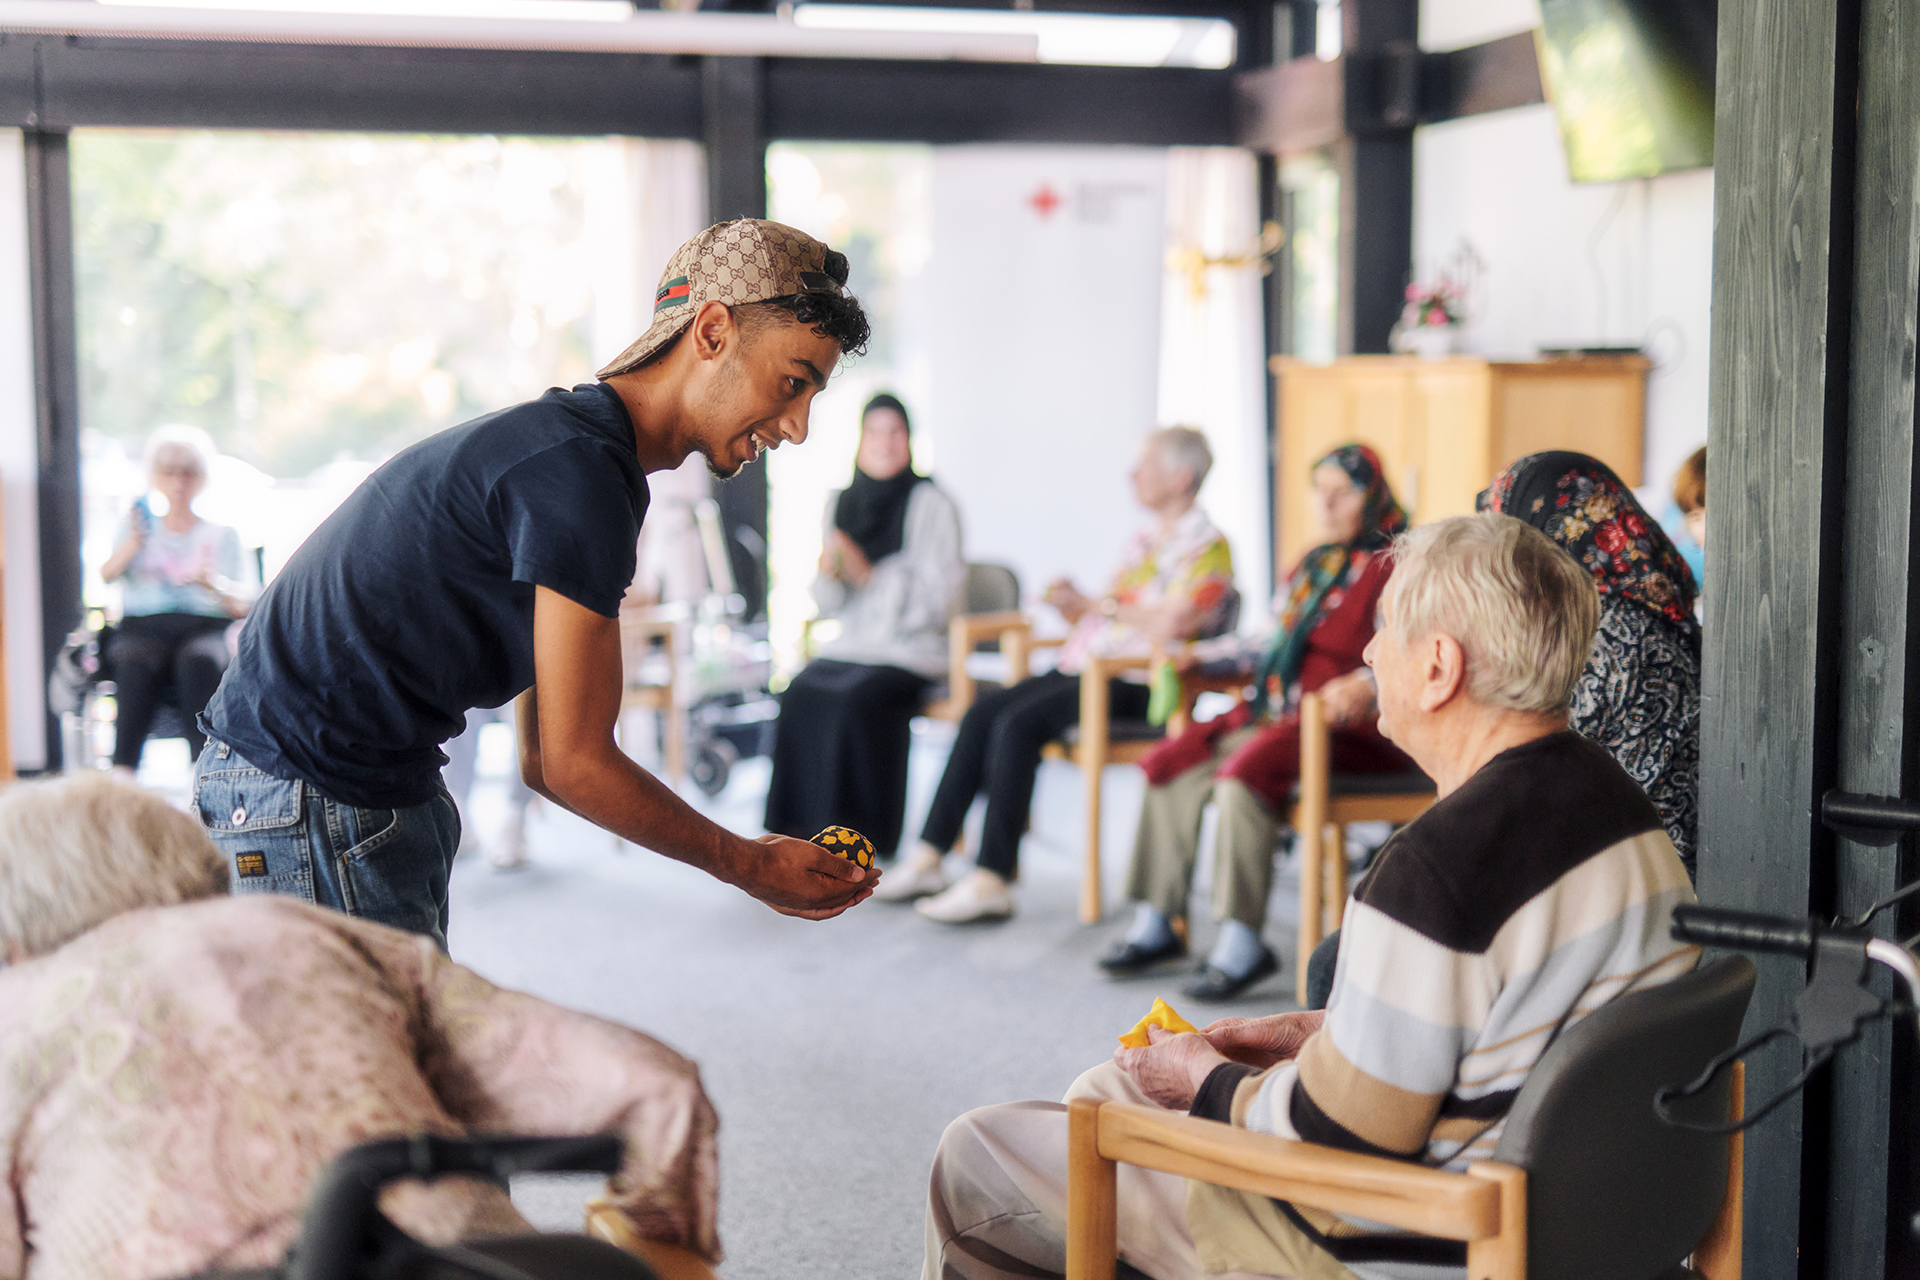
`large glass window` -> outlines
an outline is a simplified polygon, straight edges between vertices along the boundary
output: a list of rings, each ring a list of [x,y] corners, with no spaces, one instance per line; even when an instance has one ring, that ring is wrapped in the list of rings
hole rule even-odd
[[[894,391],[913,412],[926,408],[930,390],[930,372],[920,316],[920,281],[932,247],[932,148],[923,146],[777,143],[768,150],[770,217],[806,231],[849,255],[851,284],[874,326],[867,356],[844,365],[814,402],[809,445],[801,449],[783,448],[769,455],[770,630],[778,662],[789,673],[800,665],[804,627],[814,611],[810,591],[820,553],[826,497],[851,480],[861,404],[878,390]],[[935,466],[930,432],[916,431],[914,465],[924,474]]]
[[[1289,353],[1311,361],[1331,361],[1337,353],[1339,316],[1340,186],[1339,173],[1325,157],[1315,155],[1289,160],[1280,167],[1280,185],[1288,239],[1283,326]]]
[[[236,526],[272,572],[371,468],[402,447],[461,420],[591,377],[596,247],[589,207],[618,146],[605,140],[81,130],[72,142],[87,571],[90,604],[114,603],[97,574],[129,505],[144,489],[142,446],[155,427],[176,422],[205,429],[223,454],[200,507],[207,517]]]

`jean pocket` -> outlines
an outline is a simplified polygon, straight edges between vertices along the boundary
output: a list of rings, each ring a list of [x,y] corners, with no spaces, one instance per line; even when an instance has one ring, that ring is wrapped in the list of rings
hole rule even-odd
[[[277,779],[231,755],[199,773],[194,784],[194,806],[200,821],[229,863],[232,893],[280,893],[316,902],[312,856],[305,810],[305,787],[301,782]]]

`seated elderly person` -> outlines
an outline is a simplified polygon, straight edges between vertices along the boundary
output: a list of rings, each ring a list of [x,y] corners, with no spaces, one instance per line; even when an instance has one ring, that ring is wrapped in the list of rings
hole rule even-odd
[[[1051,584],[1044,598],[1073,626],[1055,669],[978,697],[963,717],[916,849],[874,894],[882,901],[919,900],[915,909],[927,918],[953,925],[1007,917],[1014,910],[1011,890],[1044,747],[1080,720],[1080,672],[1090,656],[1146,656],[1158,645],[1218,633],[1233,585],[1229,544],[1196,502],[1213,460],[1204,435],[1189,427],[1168,427],[1151,433],[1130,476],[1136,501],[1155,517],[1132,540],[1111,585],[1099,600],[1091,599],[1065,578]],[[942,866],[977,795],[984,791],[987,801],[973,872],[949,886]],[[1115,718],[1143,718],[1151,701],[1146,684],[1118,677],[1109,683],[1110,704]]]
[[[95,775],[16,786],[0,798],[0,942],[9,963],[0,973],[0,1134],[0,1276],[140,1279],[276,1264],[294,1239],[309,1184],[331,1158],[366,1139],[407,1134],[620,1132],[627,1140],[625,1166],[612,1178],[611,1193],[640,1235],[717,1257],[715,1118],[692,1063],[644,1034],[503,990],[448,960],[427,939],[278,896],[226,897],[227,864],[197,823],[154,796]],[[402,1228],[432,1243],[532,1231],[497,1185],[454,1179],[389,1188],[381,1205]]]
[[[770,832],[808,839],[829,825],[848,826],[869,836],[883,857],[896,853],[904,823],[912,719],[920,710],[926,692],[948,665],[948,621],[965,579],[959,513],[950,495],[912,467],[910,424],[904,404],[884,392],[870,399],[863,410],[854,472],[849,486],[828,496],[819,575],[811,588],[822,618],[837,620],[839,631],[781,693],[763,826]]]
[[[1185,995],[1210,1002],[1231,999],[1278,970],[1278,959],[1262,939],[1272,881],[1274,844],[1301,767],[1300,694],[1318,691],[1330,708],[1332,763],[1343,773],[1391,773],[1412,768],[1406,756],[1380,735],[1373,717],[1373,684],[1361,656],[1374,631],[1377,602],[1392,570],[1386,547],[1408,525],[1375,452],[1365,445],[1349,444],[1330,452],[1312,471],[1311,502],[1326,542],[1307,552],[1277,595],[1278,623],[1254,666],[1246,637],[1234,636],[1193,646],[1179,661],[1207,660],[1208,667],[1245,675],[1255,683],[1253,701],[1161,742],[1142,761],[1148,785],[1127,880],[1127,896],[1137,904],[1129,932],[1099,962],[1108,973],[1124,977],[1187,954],[1184,928],[1206,804],[1212,800],[1219,812],[1211,913],[1220,926],[1213,948]]]
[[[1437,781],[1438,803],[1384,846],[1347,916],[1332,1001],[1327,1011],[1219,1021],[1195,1034],[1150,1033],[1151,1042],[1083,1075],[1067,1094],[1160,1105],[1266,1134],[1458,1170],[1493,1153],[1512,1100],[1557,1032],[1624,992],[1665,982],[1692,968],[1698,951],[1668,941],[1671,910],[1694,900],[1687,876],[1651,802],[1606,750],[1567,729],[1568,705],[1597,627],[1598,601],[1584,570],[1540,532],[1508,516],[1488,514],[1425,525],[1402,538],[1367,659],[1377,677],[1381,729]],[[1059,1275],[1064,1257],[1067,1109],[1030,1101],[963,1115],[944,1134],[930,1177],[925,1276],[930,1280]],[[1157,1280],[1195,1280],[1204,1275],[1323,1277],[1378,1273],[1359,1259],[1434,1258],[1437,1241],[1368,1234],[1367,1224],[1125,1165],[1118,1170],[1120,1256]]]

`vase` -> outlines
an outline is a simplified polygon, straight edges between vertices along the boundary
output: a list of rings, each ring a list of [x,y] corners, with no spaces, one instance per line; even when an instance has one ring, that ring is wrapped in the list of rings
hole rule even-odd
[[[1407,352],[1429,359],[1441,358],[1454,353],[1458,331],[1455,325],[1422,325],[1406,331],[1402,334],[1402,345]]]

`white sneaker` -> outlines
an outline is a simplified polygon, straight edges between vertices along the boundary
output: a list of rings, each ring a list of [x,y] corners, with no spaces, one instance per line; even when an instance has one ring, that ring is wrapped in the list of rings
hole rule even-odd
[[[876,900],[902,903],[940,893],[948,887],[946,875],[939,865],[916,867],[908,863],[887,871],[872,895]]]
[[[523,820],[510,820],[497,837],[488,853],[487,860],[490,867],[497,871],[510,871],[520,869],[528,864],[527,843]]]
[[[924,917],[944,923],[955,924],[1008,918],[1013,912],[1013,901],[1006,883],[990,873],[976,872],[942,893],[915,903],[915,910]]]

